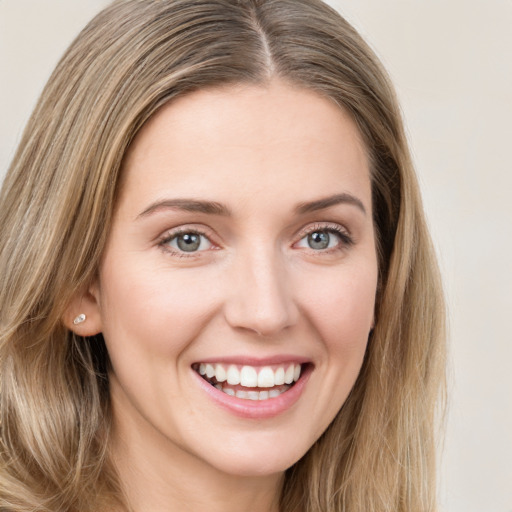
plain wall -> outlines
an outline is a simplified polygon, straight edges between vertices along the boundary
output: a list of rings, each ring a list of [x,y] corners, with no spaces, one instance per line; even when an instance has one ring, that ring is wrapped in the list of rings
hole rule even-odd
[[[440,481],[442,510],[448,512],[512,512],[512,337],[508,328],[508,316],[512,311],[512,180],[510,149],[512,142],[512,6],[511,0],[364,0],[352,1],[330,0],[330,4],[336,7],[356,26],[378,53],[391,75],[400,98],[423,193],[425,206],[440,259],[448,300],[450,324],[450,405]],[[5,173],[24,125],[46,80],[63,51],[90,17],[109,2],[101,0],[0,0],[0,180]]]

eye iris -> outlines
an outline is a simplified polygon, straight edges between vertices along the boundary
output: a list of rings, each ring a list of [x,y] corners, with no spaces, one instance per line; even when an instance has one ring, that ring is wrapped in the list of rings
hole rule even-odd
[[[178,236],[177,240],[177,244],[181,251],[190,252],[196,251],[199,248],[201,241],[200,235],[192,233],[189,233]]]
[[[330,237],[328,233],[324,231],[317,231],[308,235],[308,245],[313,249],[321,250],[329,247]]]

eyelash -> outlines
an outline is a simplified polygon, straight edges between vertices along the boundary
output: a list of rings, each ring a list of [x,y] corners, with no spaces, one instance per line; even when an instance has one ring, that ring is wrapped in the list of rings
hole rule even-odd
[[[200,229],[194,228],[178,228],[167,234],[158,242],[158,246],[167,253],[169,253],[173,256],[184,258],[190,258],[197,257],[198,254],[205,251],[195,251],[188,253],[184,251],[176,250],[168,245],[168,244],[181,235],[189,234],[198,236],[203,237],[208,240],[211,245],[216,246],[211,240],[212,236],[208,233]]]
[[[334,247],[319,250],[309,249],[314,253],[319,254],[327,254],[337,252],[348,248],[354,244],[354,240],[346,230],[337,224],[315,224],[300,232],[300,238],[294,245],[298,243],[308,236],[316,232],[323,232],[336,235],[339,239],[339,243]],[[211,235],[203,230],[195,228],[179,228],[167,234],[158,242],[158,246],[166,252],[174,256],[184,258],[192,258],[205,251],[192,251],[189,253],[171,248],[168,244],[181,235],[189,234],[204,237],[211,244],[215,247],[215,243],[211,241]]]
[[[338,224],[324,223],[318,223],[310,226],[300,232],[300,239],[293,245],[295,245],[302,241],[303,239],[316,232],[322,232],[335,235],[340,241],[333,247],[317,250],[309,248],[310,255],[319,256],[332,255],[347,249],[354,245],[354,240],[347,230]]]

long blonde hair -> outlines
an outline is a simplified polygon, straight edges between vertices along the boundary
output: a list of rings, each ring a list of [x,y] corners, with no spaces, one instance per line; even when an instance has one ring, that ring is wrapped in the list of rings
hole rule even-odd
[[[121,487],[108,456],[110,413],[108,382],[108,356],[101,336],[83,340],[66,329],[61,320],[72,297],[94,277],[108,235],[123,156],[142,125],[167,101],[198,89],[238,83],[262,84],[274,78],[319,92],[352,114],[364,139],[371,162],[373,205],[379,256],[379,281],[375,323],[363,367],[352,392],[330,427],[300,461],[287,471],[281,498],[282,512],[426,512],[435,511],[435,422],[444,382],[444,307],[436,263],[424,218],[419,192],[393,88],[373,52],[339,14],[318,0],[121,0],[114,3],[90,22],[67,51],[49,81],[28,124],[2,188],[0,199],[0,370],[1,427],[0,450],[0,511],[90,511],[104,507],[107,499],[118,497]]]

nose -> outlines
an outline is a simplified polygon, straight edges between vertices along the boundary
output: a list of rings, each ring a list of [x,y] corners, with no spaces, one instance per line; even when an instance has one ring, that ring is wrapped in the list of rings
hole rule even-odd
[[[285,267],[279,256],[268,250],[240,257],[233,266],[229,278],[229,288],[228,299],[225,304],[225,319],[232,328],[255,333],[261,336],[268,337],[275,335],[296,323],[299,315],[298,309],[294,300],[292,286]]]

